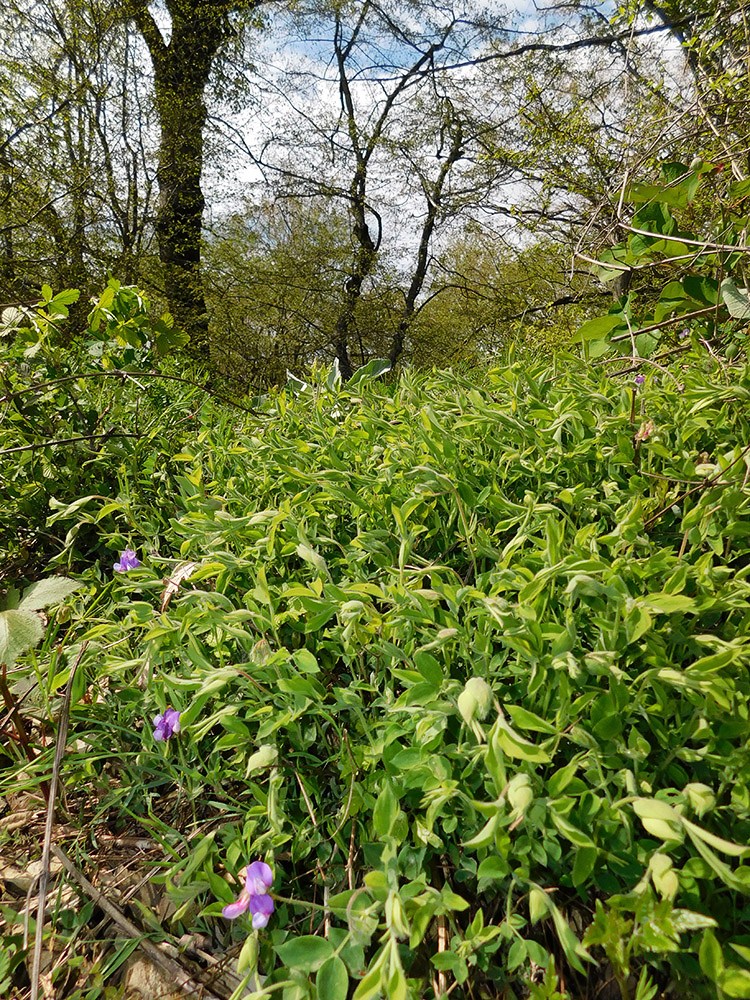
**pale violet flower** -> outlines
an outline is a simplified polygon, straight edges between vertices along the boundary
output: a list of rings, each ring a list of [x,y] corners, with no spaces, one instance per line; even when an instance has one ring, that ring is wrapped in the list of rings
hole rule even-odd
[[[135,551],[127,547],[120,555],[119,561],[114,563],[114,571],[120,573],[125,573],[140,566],[140,562]]]
[[[645,380],[645,376],[641,374],[639,374],[635,376],[635,380],[636,384],[640,386],[644,384]]]
[[[222,911],[223,916],[228,919],[235,919],[248,910],[252,916],[252,925],[254,929],[264,928],[268,923],[270,917],[274,910],[274,902],[268,892],[273,882],[273,874],[269,865],[264,862],[256,861],[247,866],[246,873],[245,886],[235,902],[224,907]]]
[[[180,732],[180,713],[176,710],[167,708],[164,713],[154,717],[153,722],[155,726],[153,736],[156,741],[166,741],[174,734]]]

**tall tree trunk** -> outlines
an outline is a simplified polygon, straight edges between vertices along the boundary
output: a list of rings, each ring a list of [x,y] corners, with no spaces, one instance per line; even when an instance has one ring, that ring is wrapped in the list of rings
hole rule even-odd
[[[372,238],[366,217],[367,209],[365,194],[366,166],[360,164],[350,188],[350,209],[353,219],[352,232],[357,245],[352,267],[345,284],[343,301],[336,320],[334,335],[334,348],[343,380],[348,380],[354,373],[348,346],[350,333],[361,294],[362,284],[372,271],[377,259],[378,245]]]
[[[156,228],[167,299],[177,325],[190,335],[189,353],[200,360],[209,358],[208,320],[200,266],[204,201],[201,183],[203,156],[203,132],[207,115],[204,95],[213,61],[222,43],[224,18],[231,5],[203,3],[198,0],[167,0],[172,22],[171,37],[167,45],[143,1],[139,0],[132,10],[134,19],[148,46],[154,69],[156,105],[161,127],[158,167],[159,199]]]

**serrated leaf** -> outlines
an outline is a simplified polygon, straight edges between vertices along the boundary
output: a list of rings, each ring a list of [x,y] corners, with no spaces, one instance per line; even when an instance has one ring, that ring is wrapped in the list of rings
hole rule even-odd
[[[10,667],[22,652],[38,643],[44,635],[44,628],[41,618],[32,611],[12,609],[0,612],[0,663]]]
[[[66,577],[52,576],[36,582],[27,588],[18,606],[19,610],[30,611],[35,611],[54,603],[58,603],[83,586],[83,584]]]

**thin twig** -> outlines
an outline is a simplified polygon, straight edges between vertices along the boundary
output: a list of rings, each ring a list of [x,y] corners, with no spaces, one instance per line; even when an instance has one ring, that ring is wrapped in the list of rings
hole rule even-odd
[[[55,846],[51,851],[61,862],[68,873],[94,902],[107,914],[126,936],[138,940],[138,945],[153,962],[158,965],[174,980],[176,985],[186,993],[199,995],[204,1000],[223,1000],[203,985],[191,979],[181,964],[171,959],[149,940],[143,936],[143,931],[133,923],[101,892],[93,886],[59,847]]]
[[[691,350],[692,344],[686,346],[678,347],[655,356],[652,362],[657,362],[666,358]],[[631,356],[617,356],[612,358],[601,359],[595,362],[596,366],[615,363],[631,361]],[[628,374],[638,370],[643,362],[648,359],[640,358],[638,363],[627,368],[622,369],[612,373],[610,377],[614,377],[623,374]]]
[[[140,438],[142,435],[122,432],[120,433],[104,432],[106,433],[95,435],[88,435],[59,439],[55,439],[31,445],[21,446],[0,450],[0,456],[8,455],[28,451],[36,451],[48,447],[94,440],[99,439],[106,440],[116,438]]]
[[[50,870],[50,855],[56,796],[60,768],[66,745],[72,689],[78,667],[89,642],[84,642],[71,669],[66,687],[58,721],[58,729],[47,808],[42,858],[42,865],[39,882],[35,943],[32,967],[30,1000],[38,1000],[47,888]]]
[[[636,234],[654,238],[661,241],[669,240],[675,242],[691,245],[699,246],[705,250],[718,251],[747,253],[750,252],[750,247],[733,245],[720,243],[714,243],[708,240],[698,240],[681,236],[674,237],[631,226],[619,221],[617,225],[621,228]]]
[[[669,326],[678,324],[681,322],[705,315],[710,314],[715,312],[715,306],[712,306],[673,317],[640,329],[636,331],[636,336]],[[630,339],[630,332],[611,337],[610,343]]]
[[[719,481],[721,476],[730,468],[742,460],[750,451],[750,445],[747,445],[740,453],[729,465],[714,476],[707,479],[695,486],[685,491],[680,495],[644,522],[644,529],[648,529],[654,522],[660,519],[663,514],[673,506],[685,499],[697,490],[708,488],[715,485],[723,486],[728,485]]]

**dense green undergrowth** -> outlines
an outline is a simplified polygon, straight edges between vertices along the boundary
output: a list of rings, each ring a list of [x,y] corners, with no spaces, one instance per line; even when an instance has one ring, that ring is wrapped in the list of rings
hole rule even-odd
[[[511,362],[472,382],[448,372],[341,386],[334,378],[256,401],[254,414],[207,399],[200,389],[125,376],[74,381],[75,411],[107,412],[107,424],[138,435],[23,452],[49,470],[44,481],[8,453],[0,472],[15,493],[2,518],[8,531],[36,481],[34,508],[49,494],[36,551],[85,585],[50,619],[43,644],[20,658],[8,677],[18,698],[36,682],[20,708],[35,754],[30,763],[12,740],[3,757],[2,791],[36,790],[53,763],[48,725],[83,642],[62,776],[67,817],[81,832],[66,848],[84,870],[103,834],[147,833],[160,847],[145,867],[171,903],[159,918],[141,905],[136,918],[155,937],[201,933],[240,963],[235,996],[301,998],[582,997],[687,997],[750,997],[750,836],[748,503],[750,370],[691,355],[639,385],[565,358],[553,368]],[[222,918],[248,863],[260,858],[272,865],[277,908],[265,930]],[[60,995],[94,998],[108,988],[111,955],[78,978],[65,967],[58,972]],[[2,911],[17,989],[23,987],[21,918],[7,905]],[[182,712],[180,735],[155,743],[150,719],[170,707]],[[73,905],[56,912],[56,935],[87,935]],[[136,549],[141,566],[115,575],[111,566],[124,547]],[[40,414],[57,406],[55,386],[33,396]],[[3,447],[10,447],[12,410],[6,400]],[[6,831],[3,851],[23,842]]]

